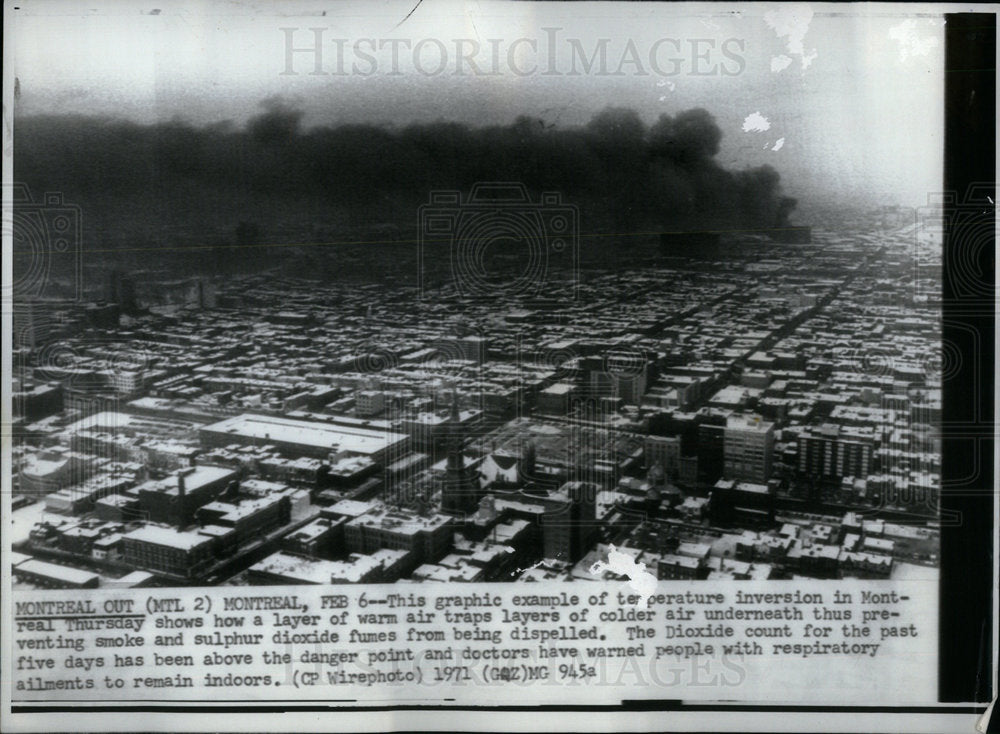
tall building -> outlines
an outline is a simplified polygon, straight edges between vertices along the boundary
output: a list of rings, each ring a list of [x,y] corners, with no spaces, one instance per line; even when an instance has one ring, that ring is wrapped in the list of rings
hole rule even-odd
[[[774,443],[774,424],[762,420],[756,416],[730,416],[724,431],[724,476],[728,479],[736,479],[764,483],[770,478]]]
[[[725,426],[713,423],[700,423],[697,429],[697,478],[700,483],[712,485],[721,477],[724,463],[724,440]]]
[[[672,481],[678,477],[681,454],[681,441],[679,437],[656,436],[650,435],[645,438],[644,445],[644,454],[645,466],[648,470],[656,465],[661,467],[666,477]]]
[[[447,446],[446,474],[442,488],[441,508],[444,513],[452,515],[461,515],[470,514],[476,510],[478,500],[473,475],[466,468],[463,452],[465,441],[465,434],[458,407],[457,389],[453,394]]]
[[[584,384],[587,398],[611,397],[618,398],[629,404],[639,405],[656,376],[653,355],[643,352],[621,351],[611,350],[603,358],[595,357],[587,357],[581,361],[581,368],[584,374]]]
[[[372,416],[377,415],[385,410],[385,395],[383,391],[375,389],[365,389],[357,392],[356,397],[356,411],[359,416]]]
[[[835,424],[826,424],[814,428],[800,436],[798,442],[799,471],[818,476],[838,478],[848,476],[863,478],[870,473],[872,458],[874,451],[874,441],[869,438],[843,433],[841,427]]]
[[[563,484],[557,491],[548,493],[542,500],[545,510],[542,518],[544,557],[572,563],[580,559],[590,550],[598,528],[596,521],[596,502],[597,486],[587,482],[574,481]]]

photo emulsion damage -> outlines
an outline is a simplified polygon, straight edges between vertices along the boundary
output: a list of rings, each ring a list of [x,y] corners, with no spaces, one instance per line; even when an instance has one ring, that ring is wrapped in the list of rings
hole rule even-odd
[[[46,0],[7,7],[4,201],[5,435],[3,514],[5,712],[18,730],[127,727],[140,710],[170,729],[323,727],[398,726],[399,719],[364,719],[391,708],[452,712],[455,729],[497,725],[460,717],[474,707],[520,707],[511,727],[534,727],[532,707],[564,707],[562,728],[579,712],[644,711],[643,728],[671,727],[664,703],[700,703],[702,729],[740,726],[713,719],[712,703],[876,707],[939,706],[939,583],[949,573],[941,537],[969,520],[942,508],[948,381],[965,380],[971,347],[948,330],[943,289],[993,310],[991,276],[980,262],[993,251],[993,179],[945,189],[945,8],[927,5],[510,3],[177,4],[99,3],[93,10]],[[976,221],[954,251],[946,233],[964,213]],[[972,727],[981,708],[967,708],[946,726]]]

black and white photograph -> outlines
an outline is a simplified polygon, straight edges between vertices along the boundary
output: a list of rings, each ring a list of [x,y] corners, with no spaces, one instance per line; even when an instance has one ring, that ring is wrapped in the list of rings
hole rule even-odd
[[[970,731],[994,694],[972,669],[961,695],[944,693],[962,646],[942,639],[970,553],[948,542],[995,544],[992,343],[948,308],[990,320],[994,311],[995,91],[960,90],[996,69],[953,68],[954,47],[995,49],[995,7],[918,4],[512,2],[176,3],[27,1],[5,4],[4,195],[4,697],[29,730],[71,728],[75,702],[104,702],[128,727],[128,703],[192,702],[188,717],[218,701],[307,701],[327,706],[454,706],[452,727],[497,726],[461,718],[461,705],[643,705],[636,727],[680,726],[652,715],[658,700],[929,706],[964,702],[921,730]],[[985,666],[994,667],[993,556],[961,593]],[[990,140],[985,166],[961,178],[947,156],[962,124]],[[705,712],[686,726],[746,727]],[[176,722],[178,731],[237,725],[214,720]],[[403,728],[439,726],[443,719],[413,719]]]

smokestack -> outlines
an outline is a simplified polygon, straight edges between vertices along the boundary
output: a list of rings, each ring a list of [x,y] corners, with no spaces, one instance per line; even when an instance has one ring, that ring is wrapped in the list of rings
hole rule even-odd
[[[183,472],[179,472],[177,476],[178,494],[178,530],[183,530],[185,522],[186,491],[185,476]]]
[[[193,467],[181,469],[177,473],[178,505],[179,506],[178,525],[178,530],[183,530],[186,523],[186,477],[194,471]]]

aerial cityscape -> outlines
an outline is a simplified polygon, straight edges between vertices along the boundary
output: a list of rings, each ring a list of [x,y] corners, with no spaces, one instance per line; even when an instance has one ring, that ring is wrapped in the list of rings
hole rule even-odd
[[[14,328],[13,571],[16,588],[496,581],[575,581],[616,578],[610,570],[591,571],[613,549],[627,553],[660,579],[896,578],[937,572],[940,381],[948,367],[940,348],[940,241],[931,231],[874,213],[834,229],[819,226],[717,233],[659,233],[619,262],[568,234],[564,251],[527,266],[514,255],[466,262],[454,243],[420,242],[418,266],[394,253],[417,244],[387,240],[376,253],[386,272],[378,278],[357,277],[373,246],[346,243],[336,250],[343,278],[293,273],[291,267],[187,276],[152,266],[92,271],[76,298],[50,290],[17,303]],[[561,226],[555,208],[543,211],[542,227]]]
[[[76,93],[102,87],[35,59],[19,78],[14,220],[12,529],[13,573],[17,586],[98,587],[480,581],[584,581],[616,578],[607,561],[616,551],[659,579],[927,578],[939,573],[940,467],[941,382],[956,365],[941,339],[941,240],[926,206],[940,185],[940,111],[925,104],[925,84],[940,52],[902,64],[891,18],[870,42],[886,63],[865,62],[890,79],[874,108],[852,84],[854,58],[813,52],[779,33],[773,17],[679,14],[671,30],[679,49],[693,49],[692,68],[664,79],[596,63],[611,41],[555,4],[532,10],[557,14],[562,42],[538,57],[571,71],[557,83],[513,53],[505,70],[448,83],[414,69],[373,75],[324,73],[318,25],[217,34],[220,69],[191,68],[178,43],[174,87],[150,86],[96,57],[86,73],[117,91],[113,99]],[[617,36],[626,49],[674,47],[631,8]],[[401,31],[417,49],[461,22],[421,11]],[[279,64],[252,84],[243,67],[225,83],[215,73],[266,46]],[[842,18],[816,16],[810,34],[854,33]],[[120,43],[135,43],[131,23],[111,19],[107,28]],[[705,69],[697,52],[714,48]]]
[[[990,624],[996,598],[995,335],[995,7],[899,4],[536,2],[138,3],[37,0],[12,6],[4,111],[4,432],[0,502],[8,674],[0,683],[0,730],[127,730],[229,729],[305,732],[334,720],[341,731],[460,728],[631,730],[790,730],[835,721],[841,730],[980,729],[993,709]]]

